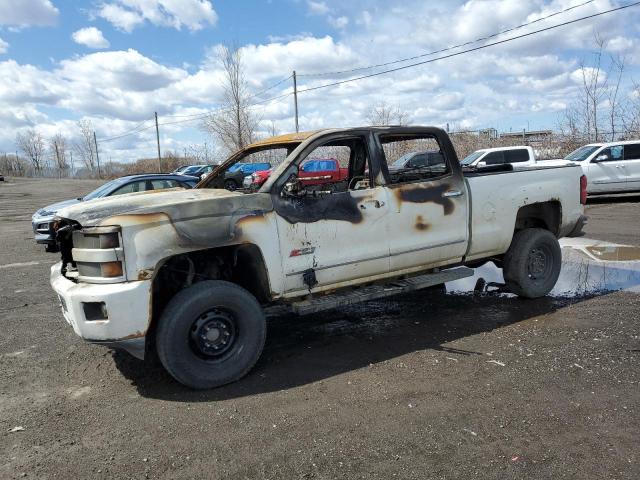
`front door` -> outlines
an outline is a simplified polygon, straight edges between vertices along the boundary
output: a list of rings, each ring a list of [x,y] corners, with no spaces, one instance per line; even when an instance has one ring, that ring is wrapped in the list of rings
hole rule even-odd
[[[296,296],[310,290],[319,291],[361,282],[363,278],[385,276],[389,269],[388,222],[389,204],[385,188],[373,184],[369,174],[370,155],[364,138],[357,137],[341,138],[337,137],[318,145],[311,145],[306,153],[301,154],[298,165],[307,158],[322,159],[339,159],[337,167],[348,168],[348,175],[329,185],[320,181],[315,182],[306,177],[297,195],[283,194],[282,190],[273,192],[274,207],[276,212],[285,286],[285,296]]]
[[[625,169],[624,152],[624,145],[618,145],[606,148],[597,153],[587,166],[588,170],[587,176],[590,186],[588,189],[590,193],[607,192],[616,192],[625,190],[627,179],[627,173]],[[595,163],[595,159],[601,159]]]

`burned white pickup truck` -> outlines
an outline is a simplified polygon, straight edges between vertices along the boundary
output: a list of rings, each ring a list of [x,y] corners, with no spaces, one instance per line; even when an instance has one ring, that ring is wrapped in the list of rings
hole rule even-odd
[[[366,127],[284,135],[256,143],[234,154],[192,190],[130,194],[61,209],[55,226],[63,260],[52,268],[51,283],[59,297],[65,318],[86,341],[123,348],[140,358],[154,350],[171,376],[191,388],[211,388],[239,379],[253,367],[263,350],[267,328],[266,312],[287,309],[301,315],[431,286],[471,275],[470,267],[491,260],[502,266],[507,290],[531,299],[549,293],[558,278],[562,255],[557,240],[582,225],[586,184],[579,167],[567,166],[515,170],[505,165],[463,171],[450,140],[444,130],[427,127]],[[237,162],[267,162],[274,166],[266,182],[257,189],[225,191],[224,172]],[[329,184],[325,179],[299,178],[299,165],[309,158],[335,158],[349,171],[346,178]],[[387,166],[411,152],[429,152],[438,161],[392,169]]]

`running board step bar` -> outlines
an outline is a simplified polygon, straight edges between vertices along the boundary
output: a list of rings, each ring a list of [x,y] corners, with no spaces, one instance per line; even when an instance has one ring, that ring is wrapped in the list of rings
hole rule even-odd
[[[388,297],[402,293],[421,289],[472,276],[475,271],[466,267],[456,268],[394,281],[388,284],[363,287],[341,293],[330,294],[292,303],[291,308],[297,315],[306,315],[325,310],[343,307],[370,300]]]

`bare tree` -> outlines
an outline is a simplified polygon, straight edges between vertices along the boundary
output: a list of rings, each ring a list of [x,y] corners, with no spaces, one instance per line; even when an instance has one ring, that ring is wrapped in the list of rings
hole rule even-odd
[[[240,49],[236,47],[221,46],[219,57],[224,74],[224,92],[221,110],[210,114],[205,118],[202,127],[220,141],[226,150],[233,151],[240,149],[253,141],[257,129],[258,121],[250,109],[248,89],[244,74],[244,68]]]
[[[93,133],[93,128],[91,122],[84,119],[77,122],[81,135],[79,140],[74,145],[74,149],[86,167],[91,173],[95,172],[97,163],[96,158],[96,153],[94,148]]]
[[[18,147],[27,157],[32,164],[36,175],[41,174],[45,159],[45,143],[41,134],[33,129],[29,129],[22,132],[18,132],[16,135],[16,143]]]
[[[563,134],[583,142],[602,141],[607,136],[613,141],[618,135],[623,133],[624,128],[619,126],[625,123],[625,106],[620,97],[620,92],[625,66],[624,58],[609,57],[609,67],[604,67],[604,52],[606,48],[606,42],[596,33],[595,38],[596,51],[591,65],[587,65],[585,61],[580,62],[580,69],[582,84],[579,95],[566,110],[560,122],[560,129]]]
[[[50,154],[54,161],[54,164],[58,172],[59,179],[63,176],[63,174],[69,167],[66,161],[66,152],[67,148],[66,144],[66,140],[60,132],[57,132],[50,140]]]
[[[409,114],[397,107],[394,107],[383,101],[382,101],[369,109],[366,114],[367,122],[371,125],[407,125],[409,122]]]

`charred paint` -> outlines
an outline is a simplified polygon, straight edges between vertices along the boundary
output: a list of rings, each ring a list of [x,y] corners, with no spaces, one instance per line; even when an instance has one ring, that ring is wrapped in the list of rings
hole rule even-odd
[[[433,186],[411,185],[398,187],[393,190],[394,194],[399,202],[416,203],[435,203],[442,206],[445,215],[451,215],[455,209],[455,204],[451,199],[442,195],[447,191],[451,189],[451,184],[443,184],[441,185]]]
[[[426,223],[421,215],[418,215],[416,219],[415,228],[420,231],[425,231],[429,229],[430,229],[431,225],[428,223]]]
[[[274,206],[277,213],[288,222],[292,224],[301,223],[312,223],[323,220],[333,220],[344,221],[356,224],[362,222],[363,216],[359,206],[362,199],[353,198],[349,192],[343,192],[314,197],[309,196],[298,198],[291,198],[274,195],[273,200]]]

